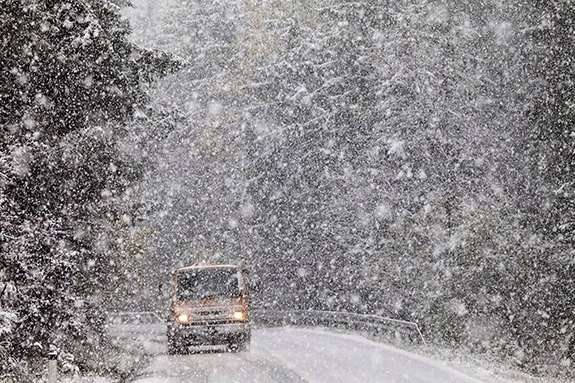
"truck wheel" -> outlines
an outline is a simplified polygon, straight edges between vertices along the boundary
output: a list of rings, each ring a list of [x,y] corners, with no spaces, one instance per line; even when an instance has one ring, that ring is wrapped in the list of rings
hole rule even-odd
[[[168,355],[176,355],[180,353],[180,351],[179,342],[172,336],[168,336],[167,349],[168,347]]]
[[[231,352],[245,352],[249,351],[251,340],[251,333],[247,333],[231,342],[228,346],[228,350]]]

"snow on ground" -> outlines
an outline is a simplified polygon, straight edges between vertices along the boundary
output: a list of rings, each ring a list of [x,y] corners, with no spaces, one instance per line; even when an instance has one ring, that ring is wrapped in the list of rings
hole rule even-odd
[[[374,342],[357,335],[337,334],[321,330],[289,329],[287,330],[271,330],[270,336],[264,336],[261,340],[263,350],[273,353],[277,357],[286,365],[298,370],[305,379],[310,382],[363,382],[448,383],[452,382],[471,383],[478,383],[482,381],[473,378],[444,364],[386,345]]]
[[[279,382],[352,383],[356,382],[417,383],[500,383],[514,382],[491,376],[487,372],[476,373],[457,369],[444,362],[438,361],[369,340],[360,336],[336,333],[327,330],[286,328],[254,330],[251,351],[247,353],[213,353],[170,356],[165,354],[165,343],[162,351],[154,347],[153,351],[160,351],[136,380],[137,383],[230,382]]]

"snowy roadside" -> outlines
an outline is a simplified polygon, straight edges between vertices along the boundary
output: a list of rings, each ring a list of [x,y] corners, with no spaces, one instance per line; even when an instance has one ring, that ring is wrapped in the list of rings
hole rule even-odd
[[[165,337],[157,335],[155,329],[150,328],[146,336],[132,337],[151,357],[146,365],[132,376],[140,376],[142,383],[152,379],[163,379],[167,382],[183,373],[216,378],[221,376],[234,377],[252,375],[257,381],[266,382],[270,381],[287,382],[297,381],[320,382],[328,381],[335,382],[356,382],[358,377],[370,377],[376,380],[384,376],[395,375],[399,383],[409,378],[416,382],[423,376],[429,376],[436,380],[438,374],[446,374],[450,382],[466,381],[493,383],[565,383],[569,381],[556,378],[530,376],[510,366],[506,366],[496,360],[470,354],[464,350],[446,349],[429,346],[394,345],[360,333],[321,328],[306,328],[286,327],[275,329],[258,329],[254,334],[251,352],[245,355],[223,354],[168,356],[165,352]],[[296,375],[300,378],[283,380],[278,378]],[[77,383],[90,383],[90,380],[81,380]]]
[[[555,377],[550,374],[538,376],[534,376],[520,370],[516,367],[505,363],[493,356],[473,354],[462,348],[458,349],[442,347],[435,345],[420,345],[398,342],[391,342],[389,338],[374,336],[364,332],[320,327],[310,328],[292,327],[288,326],[284,329],[297,329],[305,331],[322,331],[327,333],[338,334],[355,342],[364,344],[368,347],[376,343],[383,349],[394,350],[400,354],[425,360],[433,361],[438,366],[442,365],[484,382],[495,383],[573,383],[572,379],[565,377]]]
[[[504,363],[502,360],[487,354],[474,354],[463,348],[456,349],[443,347],[435,345],[431,346],[424,346],[408,347],[406,350],[433,360],[440,361],[453,368],[484,381],[496,383],[571,383],[574,381],[566,377],[554,377],[549,374],[538,376],[534,376],[522,371],[515,366]]]
[[[86,366],[92,372],[88,375],[82,376],[81,374],[64,376],[60,378],[59,383],[115,383],[129,381],[149,364],[149,360],[152,354],[149,344],[152,342],[149,337],[143,334],[138,336],[130,335],[125,337],[111,336],[110,343],[105,349],[101,350],[101,354],[106,354],[95,356],[92,361],[92,365]]]
[[[455,368],[459,368],[466,371],[473,371],[473,375],[483,380],[497,382],[522,383],[573,383],[573,380],[567,377],[555,377],[548,374],[544,374],[540,376],[533,376],[513,366],[506,365],[499,361],[487,356],[475,355],[459,353],[455,350],[436,350],[429,357],[439,358],[446,361]]]

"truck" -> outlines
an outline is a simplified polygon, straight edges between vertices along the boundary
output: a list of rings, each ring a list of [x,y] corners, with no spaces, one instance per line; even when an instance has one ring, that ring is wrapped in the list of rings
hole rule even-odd
[[[225,345],[226,349],[233,352],[248,351],[251,339],[251,331],[249,301],[249,291],[247,273],[241,266],[226,264],[217,265],[197,265],[179,268],[173,271],[171,278],[171,300],[167,328],[168,354],[178,354],[185,351],[196,350],[201,346]]]

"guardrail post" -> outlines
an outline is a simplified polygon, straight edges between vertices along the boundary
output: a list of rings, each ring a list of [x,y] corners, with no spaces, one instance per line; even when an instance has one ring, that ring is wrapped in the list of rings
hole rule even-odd
[[[47,372],[47,382],[50,383],[57,383],[58,379],[57,355],[57,352],[49,352],[47,357],[48,361]]]
[[[418,325],[416,324],[415,324],[417,331],[422,342],[424,346],[427,346],[427,344],[423,335]]]
[[[57,361],[57,360],[53,359],[55,360],[50,359],[48,362],[48,373],[47,382],[50,383],[57,383],[58,378]]]

